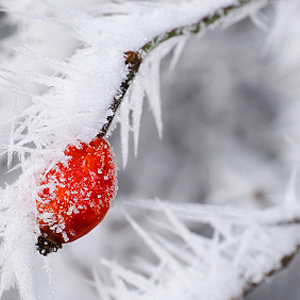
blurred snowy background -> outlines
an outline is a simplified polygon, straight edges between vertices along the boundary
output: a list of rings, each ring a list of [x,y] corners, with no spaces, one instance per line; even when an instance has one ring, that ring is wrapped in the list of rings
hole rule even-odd
[[[206,32],[204,36],[190,38],[174,71],[169,72],[170,55],[163,60],[161,70],[161,86],[163,130],[163,139],[159,139],[152,114],[146,102],[141,123],[138,156],[134,158],[134,146],[130,143],[130,154],[126,170],[122,169],[119,130],[115,130],[110,138],[119,162],[119,190],[115,205],[102,224],[87,236],[66,247],[51,257],[56,299],[100,299],[92,282],[95,270],[105,282],[108,272],[100,263],[101,258],[111,259],[135,271],[135,261],[141,257],[151,260],[156,260],[152,253],[132,229],[120,211],[123,206],[145,228],[156,227],[148,219],[144,210],[124,203],[135,199],[158,198],[172,202],[208,203],[222,205],[228,204],[255,209],[263,208],[277,203],[285,193],[291,172],[299,158],[300,134],[299,112],[300,108],[300,3],[291,0],[285,8],[284,1],[278,5],[270,4],[261,11],[261,15],[243,20],[227,28]],[[268,280],[246,298],[250,300],[289,300],[300,299],[300,259],[296,258],[287,269]],[[57,39],[52,49],[53,28],[39,28],[36,33],[41,35],[40,43],[47,43],[47,53],[42,53],[58,59],[70,55],[76,47],[74,40],[65,38],[63,31],[59,37],[63,46],[59,50]],[[38,299],[52,299],[42,257],[36,252],[35,258],[35,285]],[[28,99],[10,95],[10,102],[4,101],[9,92],[1,88],[0,113],[3,121],[31,103]],[[9,18],[3,13],[0,20],[0,38],[18,44],[13,36],[20,30],[26,30],[28,25],[18,23],[19,16]],[[18,173],[7,173],[5,157],[1,161],[1,186],[14,181]],[[9,56],[17,54],[0,45],[0,61],[2,66],[16,67],[5,63]],[[2,295],[4,300],[18,299],[17,291],[11,290]],[[28,65],[21,68],[48,72],[34,66],[36,62],[28,59]],[[211,228],[203,226],[192,230],[210,233]],[[7,138],[8,128],[2,137],[4,143]],[[40,44],[36,43],[34,50],[38,51]],[[44,34],[42,30],[49,31],[49,36]]]

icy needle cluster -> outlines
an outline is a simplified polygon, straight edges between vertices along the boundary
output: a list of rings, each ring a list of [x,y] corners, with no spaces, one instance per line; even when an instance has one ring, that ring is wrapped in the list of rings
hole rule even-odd
[[[255,286],[259,284],[268,276],[285,267],[296,254],[300,240],[298,226],[292,216],[299,213],[299,204],[295,204],[293,214],[286,205],[260,212],[249,211],[230,207],[219,207],[194,204],[175,204],[158,201],[147,201],[137,203],[147,212],[155,211],[157,220],[153,220],[158,230],[152,233],[144,229],[127,214],[124,215],[135,231],[143,240],[152,251],[158,259],[158,263],[149,262],[144,260],[138,261],[137,266],[143,275],[130,271],[124,268],[115,262],[105,260],[101,262],[109,269],[113,286],[107,286],[102,283],[99,276],[95,273],[95,286],[102,299],[132,299],[136,300],[153,299],[220,300],[239,299]]]

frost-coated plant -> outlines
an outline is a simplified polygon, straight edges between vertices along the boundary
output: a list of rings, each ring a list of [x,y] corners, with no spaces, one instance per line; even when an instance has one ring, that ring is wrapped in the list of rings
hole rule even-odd
[[[270,1],[256,0],[97,1],[93,0],[85,1],[5,0],[1,3],[3,13],[2,23],[8,34],[1,45],[1,114],[3,122],[2,148],[11,171],[21,169],[21,174],[14,182],[5,186],[0,193],[1,204],[0,294],[16,286],[22,299],[36,299],[36,290],[46,299],[33,272],[34,261],[38,259],[35,245],[41,229],[38,223],[41,208],[37,202],[43,193],[43,201],[48,201],[46,196],[70,177],[60,176],[59,172],[67,165],[70,154],[66,149],[77,149],[84,145],[89,145],[95,137],[102,139],[110,136],[119,122],[120,130],[123,168],[128,163],[130,132],[133,132],[134,151],[137,156],[141,120],[144,98],[148,99],[159,135],[163,136],[162,112],[160,97],[160,62],[172,51],[171,70],[175,66],[190,35],[202,35],[213,29],[233,24],[249,15],[263,30],[265,26],[257,15]],[[87,286],[92,286],[97,292],[94,299],[238,299],[269,276],[285,267],[296,253],[300,244],[299,226],[300,206],[296,195],[296,169],[285,196],[274,205],[260,210],[199,204],[179,204],[159,200],[129,201],[139,207],[138,213],[143,216],[149,214],[156,219],[155,224],[159,229],[158,233],[152,234],[130,216],[133,206],[122,206],[116,198],[116,204],[126,210],[118,219],[126,219],[156,257],[152,260],[143,259],[137,263],[140,272],[127,269],[121,264],[101,259],[110,272],[106,279],[99,275],[98,262],[90,262],[85,266],[79,266]],[[88,296],[91,291],[78,287],[60,294],[57,281],[53,282],[50,260],[56,255],[72,262],[74,255],[66,246],[60,253],[48,255],[44,261],[51,288],[57,291],[58,299]],[[284,12],[275,24],[268,44],[280,37],[280,27],[286,18],[284,14],[300,8],[293,2],[278,5],[278,12]],[[136,240],[127,236],[119,240],[117,261],[123,255],[122,250]],[[98,244],[93,239],[90,244],[81,245],[85,261]],[[101,244],[111,244],[115,236],[109,235],[109,227],[104,223]],[[56,239],[60,229],[64,243],[69,241],[64,228],[50,222]],[[42,173],[47,179],[41,192],[39,179]],[[63,217],[83,208],[72,206]],[[80,183],[79,194],[88,187]],[[200,229],[209,225],[209,234]],[[116,223],[112,212],[110,224]],[[49,183],[50,174],[56,186]],[[92,264],[95,269],[87,271]],[[54,202],[60,197],[51,198]],[[190,223],[196,228],[193,232]],[[68,272],[63,278],[71,276]]]

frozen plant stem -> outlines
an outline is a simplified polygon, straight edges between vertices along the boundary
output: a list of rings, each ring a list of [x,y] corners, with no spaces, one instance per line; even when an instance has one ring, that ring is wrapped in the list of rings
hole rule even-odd
[[[186,35],[191,34],[195,34],[199,33],[203,29],[208,28],[214,24],[218,21],[248,4],[252,3],[258,0],[239,0],[236,4],[224,7],[220,9],[213,14],[202,18],[197,22],[191,25],[184,26],[176,28],[157,36],[140,48],[138,52],[129,51],[125,53],[124,52],[125,64],[128,65],[128,70],[126,78],[121,84],[118,93],[114,98],[112,103],[109,108],[111,110],[112,114],[106,117],[106,121],[97,136],[101,138],[106,135],[118,109],[126,93],[134,79],[144,58],[154,49],[164,42],[174,37]]]
[[[110,115],[106,117],[106,121],[102,128],[98,134],[97,137],[101,138],[105,136],[113,120],[117,110],[121,103],[125,95],[138,70],[142,61],[142,59],[138,52],[127,51],[129,52],[124,53],[125,63],[128,67],[128,72],[126,78],[121,84],[120,88],[119,89],[119,93],[115,96],[111,105],[109,108],[112,112],[112,115]]]
[[[282,257],[280,261],[278,266],[267,273],[263,276],[261,281],[260,282],[250,281],[245,284],[242,294],[237,297],[230,299],[233,300],[238,300],[243,299],[249,294],[256,288],[266,280],[266,278],[270,277],[279,272],[287,268],[295,256],[299,253],[300,245],[298,245],[294,251],[290,254]]]

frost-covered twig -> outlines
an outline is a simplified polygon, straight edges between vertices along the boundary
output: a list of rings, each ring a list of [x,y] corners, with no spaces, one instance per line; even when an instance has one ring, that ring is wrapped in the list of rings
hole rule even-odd
[[[165,41],[173,37],[185,35],[190,34],[196,34],[200,32],[200,31],[213,25],[220,20],[224,22],[224,18],[234,11],[243,8],[247,4],[253,3],[253,0],[239,0],[235,3],[224,7],[219,8],[213,13],[200,19],[199,21],[190,25],[183,26],[176,28],[157,36],[151,41],[146,44],[141,48],[141,52],[148,53],[154,49],[159,45]]]
[[[138,52],[127,51],[124,56],[125,60],[125,64],[126,64],[128,68],[128,72],[126,76],[126,78],[121,84],[118,95],[114,97],[113,101],[109,108],[112,112],[112,115],[110,115],[106,117],[106,123],[105,123],[100,131],[97,136],[99,137],[103,137],[106,135],[118,109],[126,93],[129,88],[131,83],[135,77],[142,62],[142,59]]]
[[[125,95],[136,75],[143,60],[152,51],[164,42],[174,37],[185,36],[192,34],[196,34],[208,28],[215,27],[218,22],[224,22],[224,19],[248,4],[251,4],[258,0],[238,0],[236,3],[216,9],[216,11],[205,16],[195,23],[174,28],[170,31],[162,32],[144,45],[136,52],[128,51],[125,54],[125,64],[128,65],[128,71],[125,80],[121,84],[118,93],[114,98],[109,108],[113,113],[106,117],[106,122],[103,126],[98,134],[99,138],[106,135],[108,130]],[[269,2],[264,0],[263,2]]]
[[[277,267],[276,267],[263,275],[265,276],[262,278],[261,282],[252,282],[251,280],[246,284],[245,285],[243,290],[241,294],[236,297],[235,297],[230,300],[238,300],[245,297],[261,284],[269,277],[270,277],[283,270],[287,268],[291,262],[299,252],[300,248],[300,244],[298,244],[293,252],[285,255],[281,257]]]
[[[260,211],[252,211],[228,207],[220,207],[196,204],[183,204],[166,203],[159,201],[146,201],[137,203],[153,217],[151,212],[155,211],[155,219],[151,222],[159,229],[154,232],[147,231],[125,212],[125,217],[135,231],[143,240],[159,260],[158,262],[138,261],[136,266],[145,276],[130,271],[115,263],[103,259],[103,264],[111,271],[113,286],[100,285],[96,275],[95,283],[100,295],[106,294],[106,299],[131,299],[140,300],[144,299],[229,300],[236,300],[242,298],[263,282],[266,278],[287,267],[290,262],[298,252],[300,244],[299,225],[288,221],[290,212],[288,208],[281,206]],[[295,208],[295,215],[299,214],[299,204]],[[121,294],[119,285],[124,286]],[[210,227],[208,233],[204,228]]]

